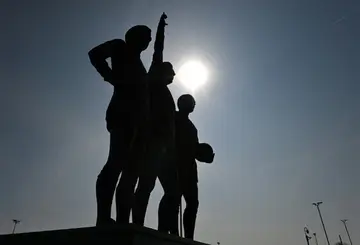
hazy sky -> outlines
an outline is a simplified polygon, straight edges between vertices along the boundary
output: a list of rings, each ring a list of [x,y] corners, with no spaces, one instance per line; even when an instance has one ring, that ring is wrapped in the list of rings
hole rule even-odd
[[[360,166],[360,2],[356,0],[250,0],[243,1],[177,0],[98,1],[64,0],[2,0],[0,6],[1,37],[0,42],[0,106],[1,110],[0,137],[0,233],[9,233],[12,229],[12,218],[24,220],[18,227],[18,232],[86,226],[94,225],[96,215],[95,190],[96,178],[107,157],[109,136],[105,128],[105,111],[112,93],[112,87],[103,81],[89,62],[87,52],[96,45],[113,38],[123,38],[125,31],[134,24],[146,24],[154,30],[163,10],[168,14],[165,49],[165,59],[173,62],[176,69],[186,60],[201,59],[210,71],[209,83],[195,94],[198,106],[191,117],[198,128],[200,140],[211,143],[216,151],[216,160],[213,165],[199,165],[200,206],[196,234],[198,240],[214,244],[219,241],[224,245],[303,245],[305,241],[303,234],[303,225],[318,233],[319,245],[325,245],[325,240],[317,212],[311,203],[320,200],[325,201],[321,207],[331,242],[336,243],[339,233],[348,241],[340,219],[348,218],[354,244],[360,243]],[[163,192],[158,185],[152,196],[145,225],[157,227],[156,208]],[[176,100],[181,93],[189,92],[176,80],[170,87]],[[148,67],[153,50],[152,43],[143,55],[144,64]]]

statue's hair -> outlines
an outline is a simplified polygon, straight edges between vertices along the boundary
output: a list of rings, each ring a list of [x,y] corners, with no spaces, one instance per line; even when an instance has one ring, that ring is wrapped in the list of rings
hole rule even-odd
[[[125,37],[125,42],[127,42],[127,43],[136,41],[136,40],[145,36],[150,32],[151,32],[151,29],[148,27],[144,25],[137,25],[132,27],[126,32]]]
[[[181,109],[183,104],[188,102],[191,101],[194,103],[195,103],[195,100],[193,96],[189,94],[184,94],[180,96],[177,102],[177,104],[180,111]]]

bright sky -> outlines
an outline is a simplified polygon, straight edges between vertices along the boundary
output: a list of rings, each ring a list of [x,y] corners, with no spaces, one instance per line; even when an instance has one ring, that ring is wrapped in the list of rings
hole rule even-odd
[[[316,210],[310,203],[320,200],[324,202],[321,207],[332,245],[336,242],[339,234],[348,241],[340,219],[349,218],[348,224],[354,244],[360,242],[360,182],[359,178],[360,112],[360,2],[356,0],[318,0],[191,1],[139,0],[134,1],[96,0],[83,1],[55,0],[16,1],[2,0],[0,6],[0,21],[2,28],[0,43],[0,105],[2,117],[0,121],[0,194],[0,233],[11,233],[13,217],[23,221],[18,227],[19,232],[87,226],[94,225],[96,215],[95,190],[96,177],[106,160],[109,136],[105,128],[105,113],[112,91],[111,86],[103,82],[89,62],[87,52],[96,45],[113,38],[122,38],[129,27],[136,24],[146,24],[154,30],[163,10],[168,14],[165,49],[165,59],[172,62],[176,69],[187,60],[201,60],[209,71],[208,83],[196,92],[197,107],[191,118],[198,128],[200,140],[212,144],[216,152],[216,160],[213,165],[199,165],[200,207],[195,237],[199,240],[213,244],[220,240],[222,245],[290,245],[304,245],[303,227],[307,224],[311,232],[318,233],[319,245],[325,245],[325,240]],[[157,227],[156,209],[163,190],[158,186],[152,196],[146,223],[150,227]],[[171,89],[175,98],[189,91],[176,80]],[[153,48],[152,44],[143,56],[144,65],[149,66]]]
[[[198,90],[204,90],[208,80],[209,75],[209,71],[207,67],[204,65],[202,61],[198,60],[193,60],[189,59],[189,60],[180,65],[180,67],[178,70],[177,77],[180,82],[185,88],[190,90],[193,94]]]

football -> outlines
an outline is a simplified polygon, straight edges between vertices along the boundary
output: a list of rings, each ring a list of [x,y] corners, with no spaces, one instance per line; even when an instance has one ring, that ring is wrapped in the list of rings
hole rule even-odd
[[[207,163],[212,163],[214,159],[214,154],[215,156],[213,149],[209,144],[205,143],[199,143],[198,148],[197,146],[196,159],[199,161]]]

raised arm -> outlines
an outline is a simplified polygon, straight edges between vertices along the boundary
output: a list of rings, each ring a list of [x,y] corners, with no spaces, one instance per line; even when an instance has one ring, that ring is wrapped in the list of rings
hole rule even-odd
[[[112,71],[107,62],[106,59],[111,57],[114,53],[117,47],[118,46],[122,45],[124,41],[120,39],[115,39],[108,41],[101,44],[95,47],[88,52],[91,64],[95,67],[98,72],[104,79],[106,81],[114,85],[112,79]]]
[[[164,42],[165,36],[164,31],[165,33],[165,27],[167,24],[165,21],[167,17],[165,13],[163,13],[158,24],[156,35],[156,37],[154,47],[154,51],[152,63],[152,66],[160,64],[163,62],[163,58]]]

